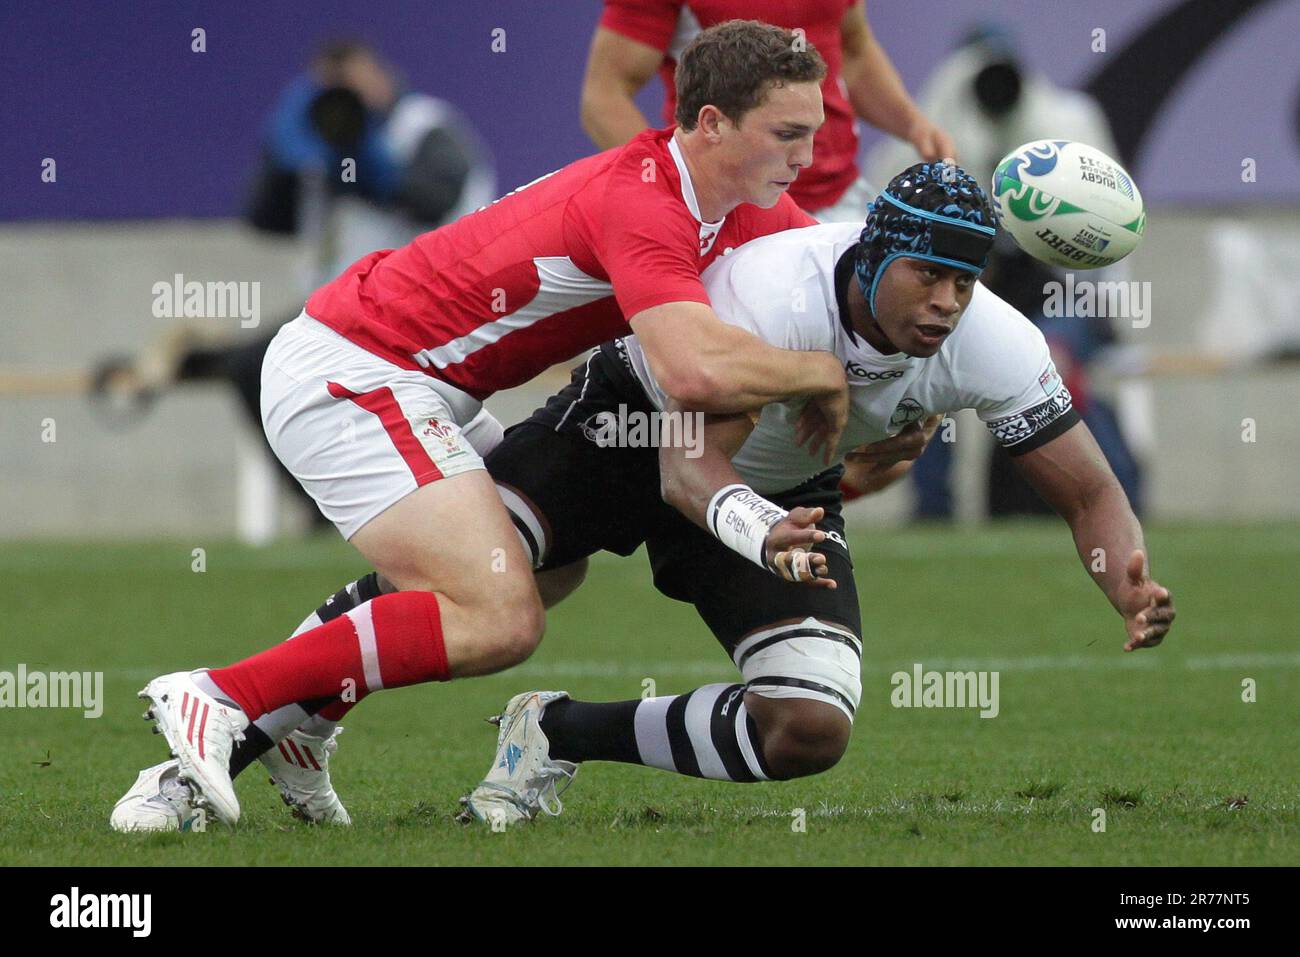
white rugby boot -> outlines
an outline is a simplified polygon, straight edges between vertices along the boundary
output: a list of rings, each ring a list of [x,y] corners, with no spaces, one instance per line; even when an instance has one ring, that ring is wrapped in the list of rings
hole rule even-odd
[[[191,803],[197,808],[209,809],[216,819],[232,826],[239,820],[240,807],[229,772],[229,762],[233,744],[243,739],[249,720],[237,706],[224,704],[201,689],[192,677],[205,669],[192,672],[178,672],[158,677],[149,682],[138,696],[151,702],[143,717],[153,721],[158,732],[163,734],[179,764],[178,777],[192,787]]]
[[[277,786],[285,804],[291,808],[294,816],[308,823],[325,823],[337,825],[351,825],[351,819],[332,786],[328,768],[329,758],[338,748],[336,737],[344,730],[340,725],[326,738],[311,736],[298,728],[258,758],[271,774],[271,783]]]
[[[578,764],[550,759],[549,742],[539,723],[544,707],[551,702],[569,697],[566,692],[532,691],[511,698],[501,715],[489,720],[499,725],[497,751],[486,778],[468,796],[461,798],[462,809],[457,819],[466,824],[476,820],[497,829],[534,818],[539,811],[557,817],[563,809],[559,797],[567,788],[578,771]]]
[[[199,815],[192,803],[192,790],[189,785],[179,779],[179,763],[175,758],[140,771],[133,786],[116,803],[110,817],[110,826],[115,830],[123,832],[168,831],[189,831]]]

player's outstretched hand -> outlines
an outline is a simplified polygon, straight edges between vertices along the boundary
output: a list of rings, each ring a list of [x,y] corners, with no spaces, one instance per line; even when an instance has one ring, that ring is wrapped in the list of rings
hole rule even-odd
[[[848,421],[850,405],[847,388],[831,394],[813,397],[806,403],[796,426],[795,443],[800,447],[808,443],[807,451],[814,456],[821,450],[823,462],[830,466]]]
[[[1147,573],[1146,555],[1140,550],[1135,550],[1129,558],[1124,579],[1120,586],[1118,604],[1124,619],[1129,638],[1123,649],[1128,652],[1141,648],[1158,646],[1168,632],[1176,615],[1170,591],[1152,580]]]
[[[836,588],[836,582],[828,576],[827,561],[825,555],[811,551],[811,547],[825,540],[826,534],[816,528],[816,522],[824,518],[824,509],[797,507],[771,529],[767,541],[767,560],[778,575],[788,581],[807,584],[816,587]]]

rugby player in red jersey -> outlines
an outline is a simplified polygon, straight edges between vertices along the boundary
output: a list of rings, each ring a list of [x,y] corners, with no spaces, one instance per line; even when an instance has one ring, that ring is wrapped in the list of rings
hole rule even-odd
[[[240,816],[231,777],[260,751],[286,799],[314,820],[348,820],[331,787],[302,793],[293,769],[320,770],[334,741],[291,735],[288,748],[265,750],[308,714],[296,703],[343,697],[322,716],[334,718],[361,697],[384,688],[491,673],[522,661],[538,646],[544,614],[521,543],[482,461],[503,431],[480,403],[493,392],[523,383],[551,365],[622,334],[638,333],[658,381],[682,407],[724,414],[804,396],[814,443],[834,448],[848,418],[844,371],[833,354],[780,350],[715,317],[699,273],[720,254],[753,238],[813,222],[785,193],[812,161],[812,136],[824,121],[821,91],[826,66],[814,48],[786,29],[737,20],[701,33],[682,54],[677,73],[677,126],[642,133],[626,145],[574,163],[402,248],[368,254],[309,299],[303,314],[280,331],[263,365],[263,420],[271,447],[341,532],[399,592],[376,597],[279,645],[222,669],[176,672],[153,679],[140,694],[177,759],[146,770],[113,812],[118,829],[170,829],[183,825],[169,792],[231,824]]]

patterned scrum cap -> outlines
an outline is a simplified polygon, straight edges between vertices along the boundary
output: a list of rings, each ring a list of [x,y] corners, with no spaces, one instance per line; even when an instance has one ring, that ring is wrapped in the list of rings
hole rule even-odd
[[[978,276],[987,265],[988,255],[996,236],[998,221],[988,196],[975,179],[959,166],[940,162],[915,164],[892,179],[878,198],[869,205],[865,227],[861,233],[855,270],[859,285],[874,314],[876,287],[891,260],[903,256],[923,259],[969,271]]]

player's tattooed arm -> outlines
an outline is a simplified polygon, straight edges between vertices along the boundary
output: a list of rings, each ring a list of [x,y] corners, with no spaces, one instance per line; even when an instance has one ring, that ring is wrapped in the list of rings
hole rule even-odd
[[[731,461],[754,427],[756,415],[748,413],[702,415],[700,441],[689,446],[684,443],[662,443],[659,452],[663,499],[733,549],[788,580],[823,587],[836,587],[828,576],[826,557],[809,550],[827,537],[815,525],[824,515],[824,509],[797,508],[786,514],[747,487]],[[749,536],[715,526],[715,501],[727,490],[741,490],[743,507],[755,513],[739,525]],[[672,402],[665,411],[691,415]]]
[[[828,463],[848,421],[849,403],[846,378],[839,360],[831,352],[791,350],[775,347],[741,328],[722,321],[708,305],[696,302],[671,302],[643,310],[630,320],[655,378],[667,396],[686,410],[715,413],[734,413],[760,409],[770,403],[808,397],[818,414],[799,442],[812,441],[811,449],[824,448]]]
[[[1127,636],[1124,651],[1159,645],[1168,632],[1176,615],[1170,591],[1150,578],[1141,525],[1131,509],[1126,496],[1085,423],[1079,422],[1057,437],[1035,449],[1013,458],[1021,474],[1070,525],[1081,561],[1124,620]]]

